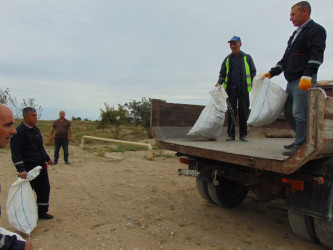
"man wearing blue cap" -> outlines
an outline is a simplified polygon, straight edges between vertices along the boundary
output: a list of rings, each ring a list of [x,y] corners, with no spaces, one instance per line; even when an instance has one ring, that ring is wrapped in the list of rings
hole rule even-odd
[[[227,56],[223,61],[219,75],[219,78],[215,86],[222,85],[228,94],[227,102],[230,104],[228,110],[228,134],[227,141],[231,141],[235,140],[235,123],[237,112],[238,110],[239,120],[239,139],[242,141],[247,142],[247,123],[249,107],[249,93],[252,87],[252,81],[256,73],[256,69],[252,57],[240,50],[241,45],[242,45],[240,37],[234,36],[228,41],[232,53]]]

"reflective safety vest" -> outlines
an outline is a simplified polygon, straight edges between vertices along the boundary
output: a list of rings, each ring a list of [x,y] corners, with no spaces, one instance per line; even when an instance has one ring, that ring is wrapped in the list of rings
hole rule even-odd
[[[247,55],[244,55],[245,75],[246,73],[247,90],[249,92],[251,92],[251,87],[252,81],[250,72],[250,68],[248,63],[246,59],[247,59]],[[228,82],[228,76],[230,68],[229,67],[229,57],[227,57],[226,66],[226,75],[224,83],[222,85],[224,88],[226,90]]]

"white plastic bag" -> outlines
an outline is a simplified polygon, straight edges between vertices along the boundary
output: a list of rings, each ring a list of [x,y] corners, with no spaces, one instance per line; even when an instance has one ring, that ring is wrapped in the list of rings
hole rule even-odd
[[[38,214],[36,202],[32,189],[29,182],[34,179],[38,176],[42,167],[38,166],[33,169],[29,171],[27,175],[27,179],[18,178],[18,180],[13,183],[9,189],[6,207],[7,214],[9,223],[13,228],[26,234],[30,234],[32,230],[36,227],[38,219]]]
[[[228,96],[224,89],[220,86],[214,88],[209,92],[211,96],[211,100],[206,106],[201,113],[198,119],[187,135],[198,135],[207,139],[216,140],[220,136],[221,132],[224,122],[225,118],[225,114],[227,111],[227,105],[226,100]]]
[[[280,115],[283,110],[285,103],[287,99],[287,92],[278,85],[272,82],[267,78],[262,79],[261,76],[256,76],[253,82],[253,86],[251,94],[251,112],[247,122],[251,126],[255,126],[257,127],[269,124],[275,121]]]
[[[16,236],[18,240],[23,241],[25,241],[20,235],[13,232],[7,230],[1,227],[0,228],[0,234],[4,235],[13,236],[15,235]]]

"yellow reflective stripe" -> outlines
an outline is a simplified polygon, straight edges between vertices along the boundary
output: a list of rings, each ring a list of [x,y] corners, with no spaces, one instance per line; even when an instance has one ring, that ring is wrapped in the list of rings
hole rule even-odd
[[[245,72],[246,76],[247,88],[248,92],[251,92],[251,86],[252,82],[250,70],[250,67],[246,59],[247,59],[247,55],[245,55],[244,58]],[[229,66],[229,58],[228,56],[226,63],[226,75],[224,83],[222,85],[226,90],[228,82]]]
[[[227,86],[228,77],[229,71],[229,58],[228,56],[226,63],[226,75],[224,83],[222,85],[225,90],[226,90]]]
[[[245,54],[244,59],[245,71],[246,75],[247,87],[248,92],[252,91],[251,90],[251,86],[252,82],[250,70],[249,63],[248,65],[246,58],[247,60],[247,56]]]

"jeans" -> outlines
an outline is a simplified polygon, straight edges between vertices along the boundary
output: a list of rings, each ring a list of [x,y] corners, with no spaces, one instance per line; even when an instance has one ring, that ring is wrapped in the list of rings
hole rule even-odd
[[[69,153],[68,148],[68,140],[66,139],[54,139],[55,150],[54,151],[54,162],[58,162],[60,148],[62,147],[64,151],[64,161],[67,162],[68,162]]]
[[[294,143],[295,147],[299,147],[306,141],[307,129],[307,123],[308,101],[308,91],[304,91],[299,88],[299,83],[300,79],[294,81],[288,82],[286,91],[288,95],[286,103],[285,102],[284,113],[285,117],[288,123],[296,133],[295,141]],[[315,87],[317,80],[316,75],[312,77],[312,84],[311,82],[312,87]]]

